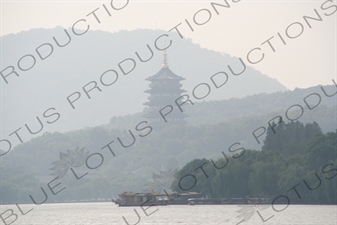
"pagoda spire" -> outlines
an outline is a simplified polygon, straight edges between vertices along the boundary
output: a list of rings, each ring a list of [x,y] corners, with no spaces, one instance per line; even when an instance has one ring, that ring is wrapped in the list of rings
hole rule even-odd
[[[162,68],[168,68],[169,67],[167,61],[167,51],[165,48],[163,56],[163,61]],[[166,44],[166,41],[165,42]]]

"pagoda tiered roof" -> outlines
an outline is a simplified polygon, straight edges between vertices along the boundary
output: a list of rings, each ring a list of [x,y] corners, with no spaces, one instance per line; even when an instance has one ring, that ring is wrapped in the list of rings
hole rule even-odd
[[[149,81],[158,80],[177,80],[179,81],[184,80],[186,79],[182,77],[177,75],[171,71],[168,67],[164,67],[154,75],[148,78],[145,79]]]

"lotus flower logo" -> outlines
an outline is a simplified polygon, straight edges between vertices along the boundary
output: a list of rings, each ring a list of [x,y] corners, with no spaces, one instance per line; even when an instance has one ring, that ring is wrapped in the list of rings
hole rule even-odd
[[[171,169],[167,171],[160,171],[160,173],[158,174],[153,173],[152,180],[154,181],[150,182],[149,182],[145,185],[146,187],[145,191],[149,191],[162,192],[169,190],[171,190],[171,185],[173,181],[174,175],[175,174],[177,170],[172,171]]]
[[[49,169],[53,171],[50,175],[60,178],[64,177],[70,168],[79,167],[83,165],[88,156],[89,152],[84,153],[84,147],[80,149],[78,147],[74,150],[67,150],[67,153],[62,153],[61,151],[59,157],[61,158],[51,164],[55,166]]]
[[[242,208],[241,209],[235,212],[241,213],[236,218],[242,219],[239,223],[235,224],[237,225],[247,221],[257,212],[261,219],[261,216],[259,212],[259,210],[264,210],[271,206],[269,205],[242,205],[244,206],[237,206]]]

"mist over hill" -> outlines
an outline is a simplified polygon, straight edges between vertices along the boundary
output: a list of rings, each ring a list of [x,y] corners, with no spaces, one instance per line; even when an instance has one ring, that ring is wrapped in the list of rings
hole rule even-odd
[[[241,75],[237,76],[231,75],[228,65],[237,70],[243,70],[239,60],[225,53],[215,52],[202,48],[188,39],[182,39],[175,33],[169,33],[159,30],[145,30],[123,31],[112,33],[100,31],[89,31],[81,36],[74,36],[68,28],[71,38],[69,42],[63,28],[58,27],[53,29],[35,29],[1,37],[2,46],[1,51],[2,56],[0,71],[7,70],[3,73],[7,75],[13,70],[7,66],[13,66],[19,75],[11,74],[7,78],[8,85],[1,77],[1,106],[2,112],[1,124],[2,138],[9,138],[15,146],[18,142],[12,141],[13,137],[8,135],[21,127],[19,132],[24,142],[45,132],[57,131],[61,132],[95,126],[108,123],[112,117],[140,112],[144,109],[143,103],[147,101],[148,96],[144,91],[148,89],[149,82],[145,81],[146,78],[155,74],[161,68],[163,51],[159,51],[155,45],[155,41],[160,35],[167,34],[157,41],[158,48],[164,48],[172,39],[172,44],[168,49],[168,62],[172,71],[187,80],[182,82],[184,88],[190,96],[194,87],[201,83],[207,83],[211,85],[210,77],[221,71],[228,73],[228,82],[223,87],[217,89],[212,86],[212,91],[205,101],[241,98],[251,94],[268,93],[287,90],[284,86],[275,80],[250,67]],[[100,79],[101,75],[109,70],[114,70],[119,74],[116,83],[105,87]],[[33,135],[29,133],[25,127],[25,123],[33,130],[37,130],[39,126],[36,116],[40,118],[44,125],[43,130]],[[104,78],[103,82],[112,83],[115,78],[111,71]],[[43,114],[51,114],[59,113],[60,117],[55,123],[56,116],[49,119],[43,118]],[[153,57],[146,62],[142,62],[137,58],[136,52],[145,60],[151,56],[148,46],[153,52]],[[79,97],[74,103],[75,110],[66,99],[70,96],[71,101]],[[131,58],[135,61],[135,68],[129,73],[132,68]],[[55,45],[54,37],[59,43],[62,47]],[[119,66],[124,68],[125,76]],[[38,56],[38,52],[42,55],[43,60]],[[28,71],[19,70],[18,66]],[[87,95],[84,90],[91,90]],[[33,56],[36,61],[33,65]]]

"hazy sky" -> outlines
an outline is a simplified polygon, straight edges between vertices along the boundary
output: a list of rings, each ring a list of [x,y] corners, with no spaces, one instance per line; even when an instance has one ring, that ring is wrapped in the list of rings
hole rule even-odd
[[[53,28],[57,26],[68,28],[81,19],[85,19],[91,30],[102,30],[112,32],[142,28],[169,30],[181,23],[179,30],[186,37],[190,38],[201,46],[213,50],[227,53],[233,56],[241,57],[246,61],[247,53],[255,48],[260,48],[253,51],[250,56],[252,60],[257,60],[264,52],[264,57],[262,61],[252,66],[263,73],[279,81],[291,90],[296,87],[303,88],[323,84],[333,84],[331,79],[336,79],[336,62],[337,18],[336,5],[336,1],[272,1],[255,1],[243,0],[237,3],[228,0],[231,8],[216,7],[219,13],[218,16],[210,3],[215,2],[223,5],[225,1],[181,1],[169,0],[165,1],[157,0],[153,1],[121,0],[112,2],[114,8],[126,7],[120,10],[112,10],[111,1],[6,1],[1,1],[1,36],[12,33],[16,33],[34,28]],[[311,29],[305,21],[303,16],[317,17],[315,8],[323,21],[309,20]],[[193,33],[184,20],[189,21],[194,30]],[[265,42],[269,39],[275,51]],[[95,10],[96,17],[100,20],[99,24],[93,14],[89,14]],[[196,25],[193,19],[199,24],[209,20],[205,25]],[[106,6],[111,16],[105,11],[102,4]],[[279,37],[278,33],[283,37],[286,46]]]

